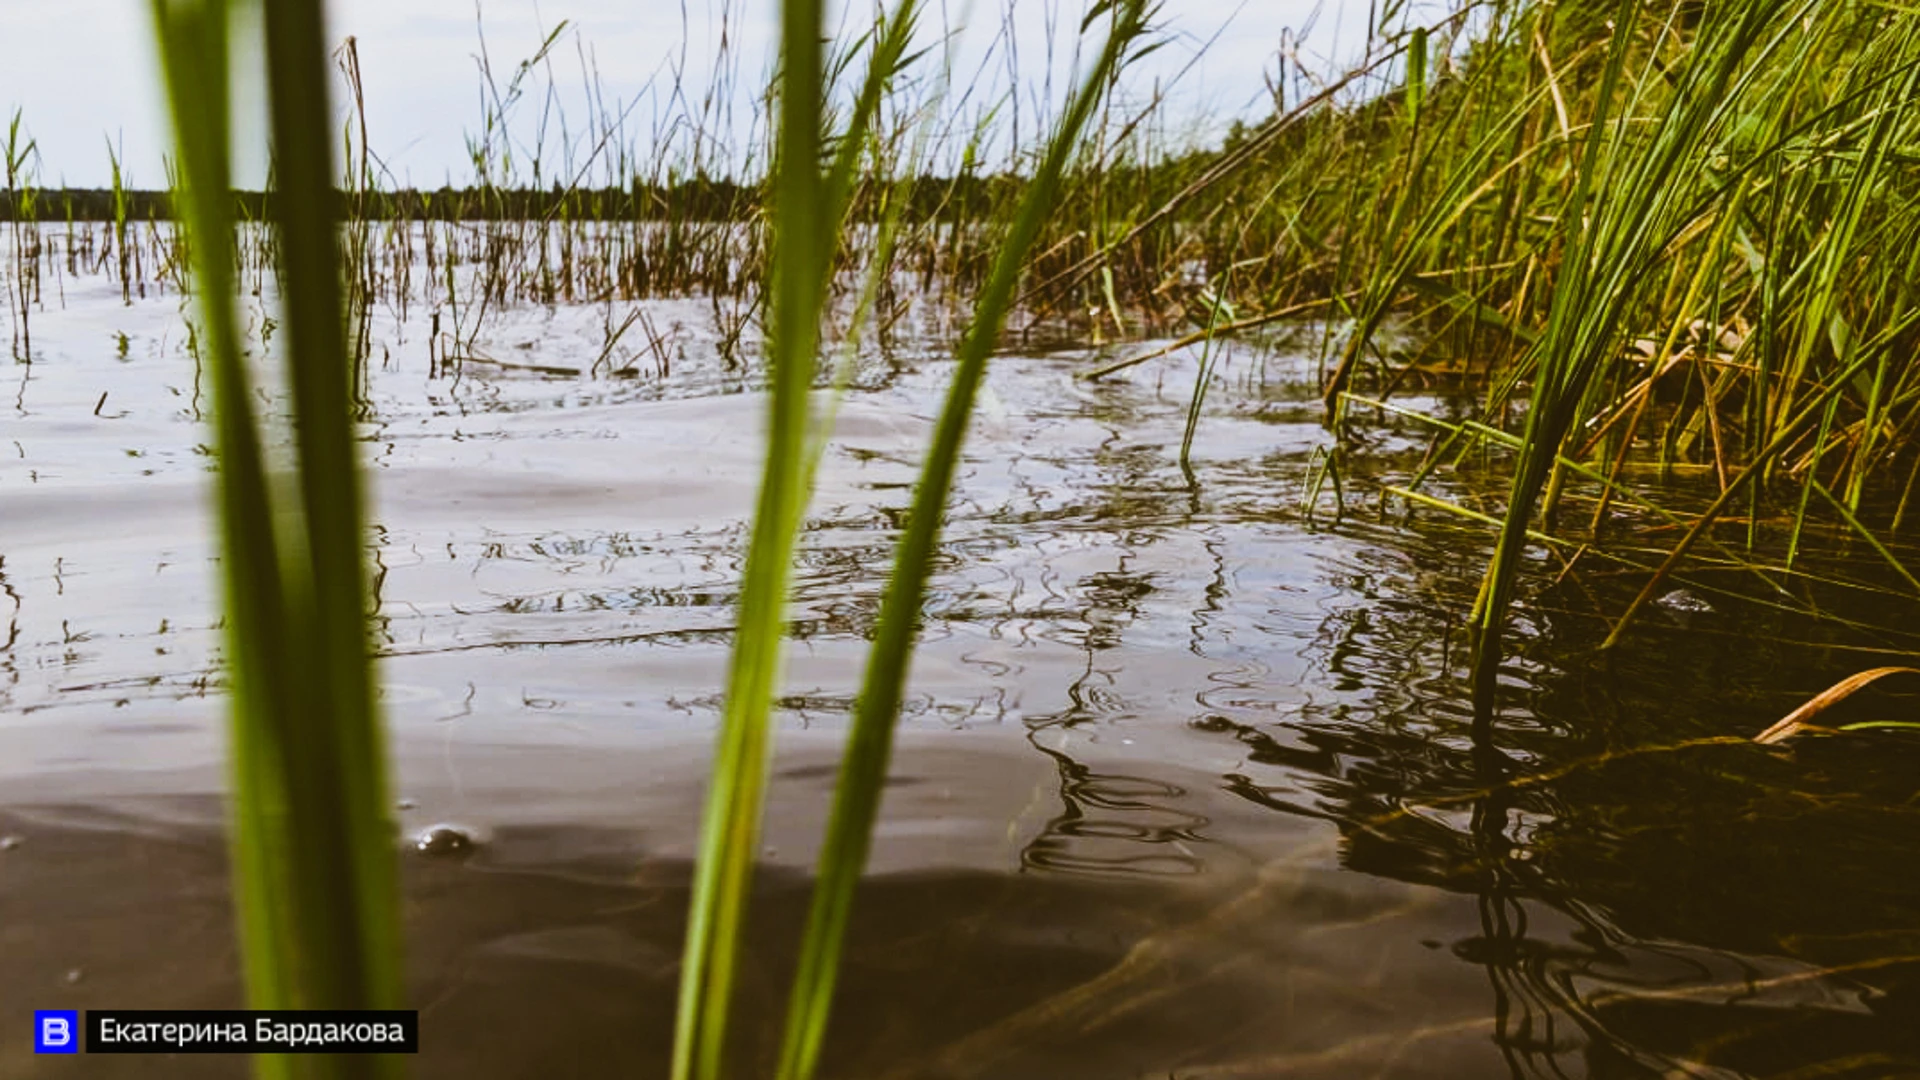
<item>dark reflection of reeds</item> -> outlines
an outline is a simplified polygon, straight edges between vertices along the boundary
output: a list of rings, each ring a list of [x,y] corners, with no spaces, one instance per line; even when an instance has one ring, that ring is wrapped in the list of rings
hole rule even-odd
[[[1179,809],[1177,803],[1187,793],[1178,786],[1147,777],[1095,773],[1066,754],[1035,744],[1038,751],[1053,759],[1060,776],[1059,797],[1064,809],[1022,847],[1021,865],[1035,869],[1079,874],[1178,877],[1201,874],[1205,859],[1192,848],[1208,843],[1203,834],[1209,819]]]
[[[1881,755],[1911,756],[1900,743],[1810,743],[1788,759],[1749,744],[1789,698],[1774,687],[1818,678],[1818,656],[1765,644],[1766,636],[1820,640],[1839,647],[1873,642],[1875,627],[1846,630],[1763,607],[1749,617],[1738,601],[1614,658],[1612,671],[1585,659],[1597,624],[1582,612],[1548,607],[1507,672],[1511,705],[1498,747],[1475,741],[1460,670],[1447,666],[1451,620],[1408,594],[1456,595],[1471,580],[1443,559],[1444,548],[1415,545],[1394,553],[1370,547],[1361,562],[1328,560],[1341,596],[1390,593],[1378,603],[1352,599],[1331,606],[1309,651],[1328,699],[1281,718],[1252,710],[1254,685],[1212,691],[1195,729],[1244,746],[1246,766],[1225,789],[1270,810],[1338,823],[1346,868],[1478,897],[1479,934],[1442,945],[1487,972],[1494,1040],[1515,1077],[1659,1075],[1699,1067],[1741,1074],[1868,1075],[1915,1059],[1904,1019],[1920,991],[1920,954],[1912,954],[1911,914],[1912,786]],[[1744,616],[1768,627],[1762,637],[1701,631]],[[1195,611],[1196,625],[1220,623],[1217,600]]]

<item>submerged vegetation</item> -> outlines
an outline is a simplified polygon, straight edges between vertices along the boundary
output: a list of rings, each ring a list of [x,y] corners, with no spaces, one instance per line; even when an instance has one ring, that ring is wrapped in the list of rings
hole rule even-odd
[[[898,542],[846,751],[777,1071],[786,1080],[814,1073],[956,467],[989,357],[1009,333],[1055,330],[1081,340],[1139,342],[1082,373],[1100,380],[1179,347],[1201,347],[1182,464],[1194,439],[1217,339],[1307,317],[1318,335],[1332,445],[1315,463],[1343,503],[1351,447],[1385,424],[1419,425],[1432,435],[1425,461],[1378,492],[1382,506],[1465,515],[1499,530],[1474,611],[1477,736],[1496,744],[1503,630],[1529,546],[1623,565],[1638,575],[1638,597],[1611,614],[1611,647],[1687,556],[1704,544],[1788,603],[1819,544],[1863,543],[1918,595],[1900,540],[1911,533],[1920,460],[1920,11],[1896,5],[1808,0],[1504,0],[1469,4],[1428,23],[1388,2],[1355,69],[1330,80],[1284,56],[1272,115],[1207,148],[1176,141],[1164,104],[1123,94],[1127,62],[1155,46],[1155,9],[1140,0],[1090,3],[1081,79],[1024,143],[921,42],[925,6],[899,0],[853,40],[829,44],[819,0],[785,0],[781,58],[761,146],[716,151],[712,105],[688,106],[679,156],[641,154],[619,108],[599,108],[559,164],[514,149],[503,132],[550,66],[558,29],[502,88],[483,64],[489,111],[472,145],[477,185],[467,192],[399,191],[381,172],[361,120],[334,140],[319,0],[267,5],[276,192],[234,198],[228,158],[227,5],[221,0],[155,0],[176,133],[178,192],[166,203],[115,183],[110,195],[37,192],[33,146],[17,114],[7,139],[8,295],[14,357],[32,362],[31,318],[70,276],[107,274],[127,299],[194,279],[200,348],[212,375],[234,718],[235,870],[250,993],[262,1007],[387,1008],[399,1002],[401,954],[380,731],[367,646],[363,524],[352,422],[373,304],[432,308],[437,363],[473,362],[487,317],[513,304],[605,304],[601,371],[637,318],[616,308],[659,295],[705,298],[743,367],[762,355],[769,428],[689,925],[673,1071],[677,1078],[728,1076],[726,1024],[763,808],[792,566],[824,430],[811,393],[843,382],[822,344],[887,338],[917,310],[957,340],[951,384]],[[281,303],[295,454],[283,479],[261,429],[232,298],[271,279]],[[1491,515],[1425,490],[1442,469],[1471,459],[1510,470],[1509,499]],[[1438,384],[1475,403],[1466,418],[1411,415],[1393,396]],[[1623,515],[1660,523],[1674,539],[1654,557],[1615,545]],[[352,42],[335,57],[363,117]],[[315,1075],[357,1075],[373,1064],[314,1061]],[[1646,478],[1698,481],[1676,498]]]

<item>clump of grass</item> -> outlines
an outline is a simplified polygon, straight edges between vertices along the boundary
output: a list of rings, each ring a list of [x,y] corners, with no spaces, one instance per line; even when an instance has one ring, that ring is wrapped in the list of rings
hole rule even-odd
[[[1638,0],[1622,0],[1614,14],[1616,28],[1599,87],[1599,109],[1589,128],[1566,216],[1565,254],[1546,328],[1532,349],[1532,394],[1507,512],[1473,617],[1480,636],[1476,652],[1475,700],[1481,717],[1491,715],[1499,658],[1501,629],[1530,522],[1571,430],[1591,404],[1591,392],[1621,344],[1630,303],[1676,233],[1690,222],[1704,180],[1699,163],[1703,146],[1727,122],[1747,80],[1784,39],[1779,28],[1792,25],[1806,9],[1775,11],[1775,5],[1757,3],[1716,5],[1701,32],[1703,41],[1677,74],[1649,66],[1629,96],[1629,107],[1657,81],[1674,83],[1670,98],[1649,125],[1638,116],[1612,116],[1616,90],[1625,78]]]
[[[1476,699],[1490,715],[1502,622],[1529,536],[1556,535],[1604,545],[1607,509],[1622,497],[1626,469],[1704,465],[1720,490],[1610,631],[1611,646],[1723,511],[1745,502],[1749,552],[1773,536],[1794,564],[1818,516],[1844,527],[1906,577],[1892,546],[1920,481],[1919,315],[1909,267],[1919,267],[1920,199],[1904,148],[1920,134],[1920,17],[1903,9],[1753,2],[1553,5],[1516,0],[1394,30],[1352,77],[1372,89],[1301,112],[1299,105],[1196,160],[1177,212],[1143,218],[1151,230],[1127,235],[1056,283],[1092,301],[1103,267],[1124,283],[1127,259],[1147,258],[1157,228],[1206,272],[1232,267],[1236,304],[1257,312],[1327,304],[1348,328],[1323,389],[1335,408],[1358,386],[1381,398],[1412,382],[1469,388],[1483,395],[1477,425],[1513,438],[1513,484],[1497,550],[1474,615],[1480,634]],[[1585,536],[1560,519],[1561,502],[1576,489],[1594,500]],[[1378,340],[1389,323],[1411,333],[1412,349],[1392,352]],[[1117,373],[1151,352],[1094,371]]]

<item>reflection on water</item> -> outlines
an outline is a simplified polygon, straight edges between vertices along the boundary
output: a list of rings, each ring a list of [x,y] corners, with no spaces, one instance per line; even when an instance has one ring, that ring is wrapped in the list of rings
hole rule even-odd
[[[1705,563],[1686,585],[1710,603],[1681,617],[1655,611],[1619,656],[1595,659],[1605,622],[1642,580],[1606,564],[1537,561],[1494,754],[1473,745],[1458,619],[1470,605],[1488,538],[1425,515],[1408,521],[1351,503],[1338,521],[1300,514],[1307,460],[1326,441],[1298,356],[1230,353],[1195,447],[1196,484],[1175,463],[1193,367],[1179,355],[1109,385],[1074,383],[1070,357],[1009,355],[998,361],[960,482],[828,1063],[845,1077],[1311,1076],[1862,1077],[1920,1074],[1920,753],[1901,737],[1851,737],[1761,749],[1743,741],[1836,677],[1916,649],[1911,601],[1858,589],[1871,564],[1838,562],[1793,597],[1737,595],[1746,580]],[[691,304],[660,304],[683,349],[669,376],[599,381],[477,369],[429,379],[421,328],[399,331],[371,378],[379,651],[397,749],[403,837],[444,822],[474,830],[472,851],[406,858],[408,943],[428,1076],[661,1074],[705,751],[716,718],[758,451],[759,402]],[[80,280],[34,324],[38,356],[0,430],[0,1014],[50,1007],[198,1007],[238,1003],[218,815],[221,694],[199,392],[176,309]],[[741,1053],[766,1057],[843,728],[896,529],[949,367],[936,352],[868,357],[841,414],[796,569],[792,651]],[[597,310],[512,313],[494,333],[540,363],[585,369]],[[1425,448],[1421,432],[1380,431],[1353,470],[1404,474]],[[93,1071],[237,1076],[240,1062],[98,1058]],[[1447,494],[1479,501],[1488,478],[1459,471]],[[1855,703],[1872,714],[1912,707],[1888,689]],[[30,1058],[11,1055],[0,1075],[42,1075]]]

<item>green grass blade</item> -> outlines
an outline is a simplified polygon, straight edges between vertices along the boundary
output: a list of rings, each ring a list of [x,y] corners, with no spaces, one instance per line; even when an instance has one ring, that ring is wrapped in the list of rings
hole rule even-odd
[[[719,738],[704,817],[683,965],[672,1066],[674,1080],[706,1080],[722,1076],[725,1035],[758,840],[771,746],[770,713],[780,662],[797,527],[804,508],[810,387],[815,370],[833,223],[821,211],[828,192],[820,171],[824,12],[821,0],[787,0],[782,9],[779,152],[772,188],[774,252],[769,350],[772,380],[765,464],[750,543]]]
[[[720,750],[716,758],[689,934],[689,966],[683,978],[674,1067],[677,1075],[716,1075],[721,1070],[731,986],[763,804],[770,740],[768,732],[790,565],[800,521],[824,447],[824,431],[810,443],[795,433],[812,425],[806,398],[816,362],[819,320],[826,300],[824,285],[839,239],[837,231],[851,197],[858,165],[888,83],[911,59],[905,54],[918,18],[918,0],[907,0],[881,22],[855,108],[824,179],[811,164],[819,158],[819,118],[824,106],[824,90],[799,91],[788,81],[813,69],[816,88],[824,84],[824,55],[789,36],[786,43],[811,54],[783,68],[782,162],[809,163],[779,170],[775,187],[776,236],[773,425],[748,571],[748,592],[758,583],[763,592],[743,599],[743,639],[736,647]],[[878,258],[855,314],[855,334],[889,258],[897,210],[882,226]],[[814,137],[810,142],[795,127],[810,118]],[[788,9],[787,15],[803,22],[820,16]],[[744,638],[751,626],[759,639],[750,644]]]
[[[1107,40],[1097,62],[1068,107],[1025,194],[977,304],[915,493],[906,528],[899,542],[842,765],[797,972],[779,1074],[782,1080],[805,1080],[813,1074],[824,1038],[854,891],[866,861],[892,746],[892,741],[945,510],[976,397],[991,354],[1013,305],[1024,260],[1057,198],[1065,169],[1086,124],[1132,46],[1145,34],[1150,12],[1144,0],[1100,4],[1095,14],[1112,14]]]
[[[216,496],[221,534],[228,663],[232,685],[233,850],[236,897],[249,995],[256,1004],[275,1008],[295,1000],[293,979],[298,953],[286,915],[289,883],[279,833],[286,800],[282,772],[285,755],[274,719],[285,707],[286,678],[279,669],[290,652],[265,466],[236,329],[233,271],[221,240],[231,232],[229,137],[227,8],[224,0],[156,1],[152,9],[180,164],[180,208],[199,296],[199,311],[210,365],[216,450],[220,460]],[[286,1075],[281,1058],[264,1063],[264,1074]]]
[[[340,314],[320,8],[311,0],[277,3],[267,11],[269,83],[281,192],[277,201],[298,461],[289,487],[299,495],[298,506],[276,506],[235,330],[227,4],[222,0],[155,0],[156,29],[180,158],[181,201],[212,365],[229,663],[233,680],[233,799],[236,890],[250,1001],[263,1008],[398,1008],[402,995],[394,853],[366,630],[365,546]],[[267,1076],[398,1076],[398,1058],[369,1056],[262,1056],[257,1068]]]
[[[381,727],[376,708],[367,623],[369,600],[361,475],[353,426],[352,376],[343,317],[338,222],[326,40],[322,0],[276,0],[264,8],[271,129],[279,188],[273,214],[279,242],[288,372],[292,394],[304,544],[283,537],[281,555],[296,567],[289,577],[293,613],[306,627],[298,659],[308,679],[295,728],[301,763],[300,803],[316,817],[299,830],[314,880],[331,886],[315,920],[354,948],[340,950],[327,965],[329,978],[314,987],[314,1007],[392,1008],[402,1000],[396,879]]]
[[[1196,482],[1191,462],[1191,452],[1207,394],[1214,373],[1216,358],[1214,353],[1217,327],[1221,326],[1223,310],[1227,305],[1226,297],[1231,281],[1231,267],[1225,278],[1212,298],[1207,326],[1184,424],[1178,462],[1190,485]],[[1229,321],[1235,321],[1229,313]]]

